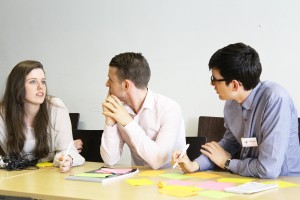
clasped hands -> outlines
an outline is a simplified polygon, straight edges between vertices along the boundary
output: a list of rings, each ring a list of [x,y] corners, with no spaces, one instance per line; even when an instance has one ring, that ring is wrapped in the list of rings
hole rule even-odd
[[[123,103],[114,95],[108,95],[108,96],[103,104],[102,102],[103,114],[106,118],[106,119],[105,123],[110,126],[112,126],[118,123],[123,126],[125,126],[134,119],[130,116],[123,105]]]

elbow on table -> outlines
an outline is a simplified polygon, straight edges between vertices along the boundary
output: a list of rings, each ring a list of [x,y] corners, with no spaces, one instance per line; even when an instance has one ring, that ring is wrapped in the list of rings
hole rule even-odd
[[[155,170],[159,169],[163,166],[161,164],[157,164],[153,163],[155,164],[150,164],[151,168]]]
[[[102,157],[103,160],[106,165],[112,166],[118,163],[116,162],[118,161],[112,160],[106,157]]]
[[[119,159],[112,159],[106,151],[101,149],[100,152],[100,154],[104,163],[110,166],[117,164],[118,160]]]
[[[270,179],[274,179],[279,177],[280,173],[280,171],[276,170],[269,170],[271,169],[267,170],[263,173],[261,173],[260,176],[259,174],[260,178]]]
[[[163,153],[158,155],[157,155],[156,159],[153,162],[149,163],[148,163],[152,169],[156,170],[162,168],[163,166],[164,168],[168,159],[168,155],[167,155]]]

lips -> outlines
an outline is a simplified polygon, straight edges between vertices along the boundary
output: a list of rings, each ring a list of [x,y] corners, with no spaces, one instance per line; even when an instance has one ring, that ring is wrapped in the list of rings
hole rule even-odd
[[[44,96],[44,93],[38,93],[35,95],[42,97]]]

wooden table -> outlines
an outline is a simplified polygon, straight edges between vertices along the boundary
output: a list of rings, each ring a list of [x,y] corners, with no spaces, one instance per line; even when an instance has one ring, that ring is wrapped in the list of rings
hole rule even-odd
[[[100,163],[86,162],[83,166],[73,167],[68,173],[60,173],[59,168],[45,168],[37,170],[29,170],[9,172],[0,169],[0,195],[24,197],[30,197],[34,199],[107,199],[111,200],[124,199],[128,200],[165,199],[183,199],[161,194],[158,191],[157,183],[160,181],[170,180],[161,176],[149,177],[138,177],[141,178],[147,178],[153,181],[156,184],[145,186],[132,186],[123,180],[105,185],[100,183],[79,181],[65,180],[65,177],[69,175],[88,171],[100,168],[104,164]],[[266,200],[299,199],[298,194],[300,190],[300,186],[295,187],[275,189],[249,195],[235,195],[224,199],[249,199],[253,200],[260,199]],[[281,177],[277,180],[287,181],[293,183],[300,184],[300,177]],[[214,172],[211,173],[222,175],[224,177],[231,177],[238,178],[239,176],[225,172]],[[187,197],[192,200],[197,199],[213,199],[208,197],[198,196]],[[188,180],[209,181],[195,178],[193,178]],[[258,182],[267,181],[262,179],[254,180]],[[174,172],[174,170],[168,169],[166,171]],[[140,172],[144,169],[140,168]]]

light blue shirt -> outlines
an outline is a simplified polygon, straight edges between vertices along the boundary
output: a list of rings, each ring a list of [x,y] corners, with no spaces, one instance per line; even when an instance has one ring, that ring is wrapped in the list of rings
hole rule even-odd
[[[258,84],[253,90],[241,106],[237,101],[226,101],[224,109],[224,118],[226,131],[223,138],[219,143],[225,150],[233,154],[241,149],[241,154],[240,159],[232,159],[228,169],[234,173],[244,176],[250,176],[264,178],[275,178],[279,176],[300,176],[300,150],[298,134],[298,114],[293,102],[287,91],[277,84],[269,81],[265,81]],[[216,165],[205,156],[201,155],[195,160],[199,165],[201,171],[211,169]],[[241,137],[248,138],[255,137],[258,145],[257,147],[242,147]]]

